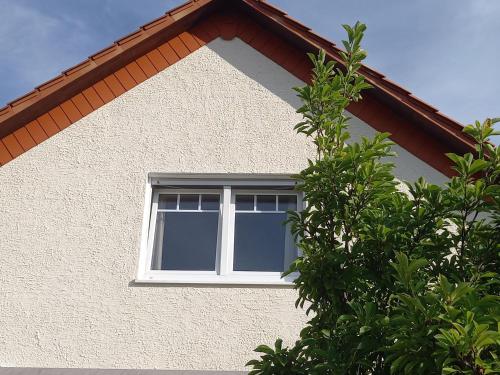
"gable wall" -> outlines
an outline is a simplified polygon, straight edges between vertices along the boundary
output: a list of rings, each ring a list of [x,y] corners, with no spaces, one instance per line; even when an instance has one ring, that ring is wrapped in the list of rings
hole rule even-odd
[[[0,366],[134,368],[209,369],[242,369],[245,362],[254,357],[252,350],[260,343],[271,343],[279,336],[292,343],[306,320],[303,312],[293,309],[296,292],[285,288],[187,286],[136,286],[133,282],[137,269],[146,177],[149,172],[178,173],[297,173],[314,154],[314,148],[292,129],[301,118],[294,112],[299,104],[290,88],[302,84],[298,79],[238,39],[227,41],[217,39],[156,75],[0,168],[0,247],[3,256],[0,262]],[[410,179],[423,174],[433,182],[443,182],[443,176],[401,148],[395,148],[400,155],[397,172],[399,177]],[[352,132],[357,136],[374,132],[359,119],[353,119]]]

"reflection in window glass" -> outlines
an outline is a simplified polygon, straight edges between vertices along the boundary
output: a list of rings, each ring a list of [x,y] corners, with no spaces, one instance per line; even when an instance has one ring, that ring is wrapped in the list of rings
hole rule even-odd
[[[296,211],[297,209],[297,197],[294,195],[279,195],[278,198],[278,210],[281,211]]]
[[[217,266],[220,223],[229,223],[229,234],[234,235],[230,240],[230,255],[233,260],[232,270],[238,272],[284,272],[297,257],[297,252],[287,219],[287,211],[297,211],[297,195],[290,192],[245,192],[231,194],[234,204],[230,217],[221,218],[220,211],[222,195],[217,191],[173,193],[167,191],[158,195],[158,206],[152,247],[151,270],[182,271],[216,271]]]
[[[236,201],[236,210],[241,211],[253,211],[254,209],[254,195],[241,195],[237,194],[235,199]]]
[[[286,213],[235,213],[234,263],[233,267],[235,271],[252,271],[275,272],[282,272],[287,269],[290,263],[296,256],[289,229],[283,224],[287,217]]]
[[[171,209],[175,210],[177,207],[177,194],[163,194],[159,196],[158,209]]]
[[[218,212],[158,212],[152,266],[152,270],[170,270],[211,271],[215,270],[215,264],[217,243],[218,223]]]
[[[199,195],[197,194],[180,194],[179,209],[182,210],[198,210],[199,199]]]
[[[201,209],[204,210],[218,210],[219,208],[219,195],[217,194],[203,194],[201,198]]]
[[[257,211],[275,211],[276,209],[276,195],[258,195],[256,196],[257,202]]]

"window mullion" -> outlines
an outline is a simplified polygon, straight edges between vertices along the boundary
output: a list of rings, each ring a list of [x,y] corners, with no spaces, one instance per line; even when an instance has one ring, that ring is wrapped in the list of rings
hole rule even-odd
[[[171,187],[152,189],[147,200],[151,203],[147,215],[149,221],[146,230],[149,234],[141,247],[145,249],[140,255],[138,277],[142,281],[166,282],[239,283],[281,283],[280,272],[275,271],[282,263],[275,261],[280,254],[272,252],[273,257],[259,254],[258,250],[269,247],[266,239],[254,242],[247,239],[254,226],[264,224],[273,230],[282,231],[276,222],[276,217],[272,213],[282,214],[292,200],[288,195],[296,195],[297,212],[303,208],[304,196],[290,191],[282,192],[271,188],[265,189],[250,184],[248,189],[232,189],[232,181],[225,181],[216,188],[204,189],[197,185],[179,188]],[[213,267],[215,254],[215,267],[208,271],[192,271],[181,263],[175,261],[192,258],[178,258],[172,255],[170,265],[164,265],[165,269],[161,269],[156,252],[161,251],[160,255],[171,254],[173,247],[161,240],[160,232],[174,230],[174,234],[165,232],[167,238],[172,238],[183,231],[172,229],[178,224],[187,229],[192,221],[196,226],[192,229],[200,236],[207,236],[210,246],[210,263],[206,262],[202,265],[209,264]],[[286,237],[284,243],[281,237],[272,237],[268,240],[280,245],[272,248],[277,249],[283,246],[285,254],[283,259],[285,269],[296,256],[297,250],[292,237]],[[241,254],[253,254],[252,246],[256,248],[253,260],[246,266],[241,264]],[[159,220],[171,210],[168,219],[172,225],[169,229],[164,227]],[[216,194],[220,196],[218,206],[214,205],[215,197],[208,196],[206,208],[203,194]],[[235,249],[236,212],[238,212],[238,247]],[[238,200],[238,205],[243,211],[236,211],[236,197],[243,196],[242,201]],[[156,246],[156,238],[164,246]],[[179,234],[181,239],[190,234]],[[200,249],[199,242],[194,241],[197,245],[196,249]],[[235,271],[234,259],[238,260]],[[184,210],[180,209],[181,198]],[[285,229],[290,232],[289,223]],[[218,215],[217,228],[215,220]],[[195,228],[206,228],[199,231]],[[285,195],[281,203],[281,195]]]
[[[232,257],[230,253],[230,239],[233,233],[233,229],[231,223],[231,195],[232,195],[230,186],[223,186],[222,203],[222,223],[221,238],[220,261],[220,267],[219,269],[220,275],[226,275],[231,272],[232,268],[230,261]]]

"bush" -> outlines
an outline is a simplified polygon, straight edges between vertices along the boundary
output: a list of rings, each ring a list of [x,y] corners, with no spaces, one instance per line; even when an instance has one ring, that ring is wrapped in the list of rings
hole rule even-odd
[[[486,374],[500,373],[500,367],[497,356],[500,342],[499,325],[499,281],[498,272],[500,225],[500,190],[499,185],[500,151],[487,140],[494,133],[493,124],[500,119],[490,119],[467,126],[464,130],[477,141],[475,152],[462,155],[448,154],[457,173],[443,186],[432,185],[421,178],[412,183],[403,183],[395,179],[389,158],[394,156],[387,133],[378,134],[372,139],[351,142],[345,110],[350,102],[361,100],[361,92],[370,87],[358,72],[366,53],[359,47],[366,27],[358,22],[354,27],[344,26],[348,34],[342,66],[326,60],[324,52],[311,57],[314,64],[312,85],[296,89],[304,105],[297,111],[305,118],[294,128],[309,137],[316,146],[316,158],[296,177],[299,190],[305,193],[308,205],[302,213],[291,213],[290,223],[301,253],[288,272],[300,272],[294,287],[299,291],[296,306],[305,307],[311,318],[293,347],[283,347],[281,339],[276,341],[274,348],[262,345],[255,350],[261,354],[260,359],[250,361],[251,374]]]

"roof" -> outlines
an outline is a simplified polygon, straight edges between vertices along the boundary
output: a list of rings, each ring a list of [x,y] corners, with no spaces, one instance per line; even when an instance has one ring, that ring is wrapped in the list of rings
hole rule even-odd
[[[305,53],[324,49],[330,59],[340,61],[340,49],[333,43],[316,34],[309,28],[290,17],[283,11],[262,0],[191,0],[147,24],[54,78],[0,109],[0,167],[132,88],[218,37],[228,40],[237,37],[277,63],[303,81],[310,82],[311,64]],[[473,149],[473,140],[462,132],[462,125],[451,119],[373,69],[363,65],[359,72],[375,87],[365,93],[363,100],[350,106],[349,111],[379,131],[391,132],[391,139],[436,169],[447,175],[451,175],[450,162],[443,153],[448,152],[464,153]]]

